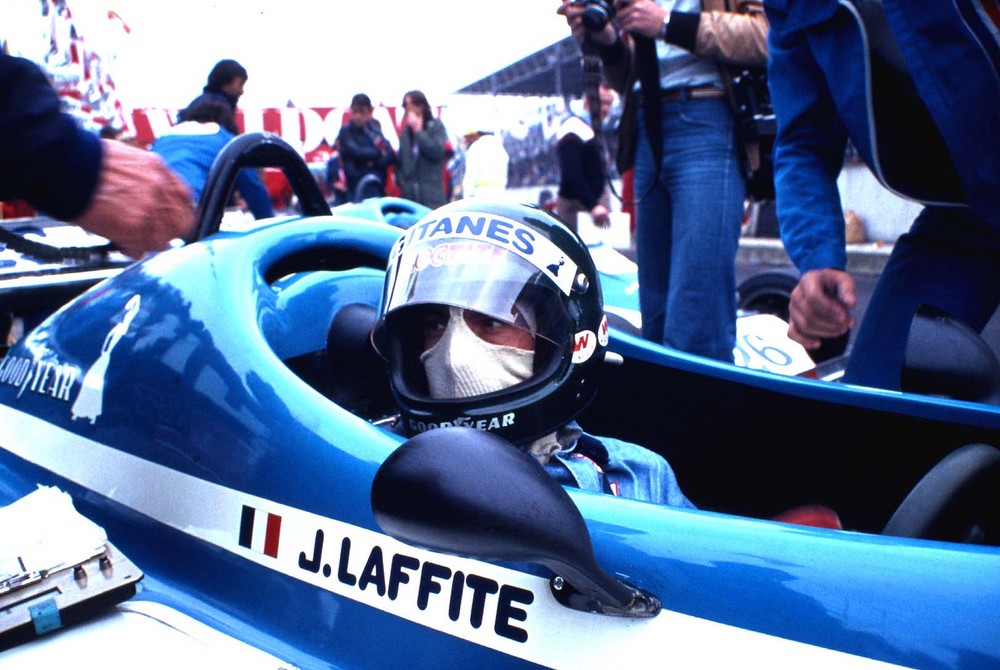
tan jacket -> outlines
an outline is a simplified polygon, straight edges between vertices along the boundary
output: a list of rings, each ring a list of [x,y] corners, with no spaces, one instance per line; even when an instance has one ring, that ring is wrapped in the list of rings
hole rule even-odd
[[[677,35],[672,30],[667,36],[672,40],[677,37],[677,44],[699,55],[715,59],[719,64],[728,88],[732,79],[732,69],[739,67],[765,67],[767,62],[767,21],[761,2],[754,0],[703,0],[695,35]],[[625,57],[616,62],[604,61],[604,77],[623,97],[623,110],[619,133],[619,150],[615,163],[620,173],[630,168],[634,161],[636,118],[636,101],[633,91],[638,75],[635,63],[633,42],[623,33]],[[752,155],[748,157],[752,165],[759,162],[759,155]],[[757,147],[744,147],[749,153],[757,154]]]

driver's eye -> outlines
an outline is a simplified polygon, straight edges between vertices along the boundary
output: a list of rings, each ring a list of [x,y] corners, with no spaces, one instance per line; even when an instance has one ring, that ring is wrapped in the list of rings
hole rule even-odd
[[[498,332],[502,329],[511,327],[508,324],[493,317],[488,315],[466,310],[464,314],[465,321],[472,331],[478,334],[494,332]]]
[[[447,309],[430,309],[421,315],[420,322],[424,343],[424,350],[430,349],[440,340],[444,333],[449,319],[449,315]]]
[[[481,339],[492,344],[507,346],[530,351],[534,349],[534,338],[529,330],[512,325],[488,315],[466,310],[464,316],[465,321],[469,328]]]

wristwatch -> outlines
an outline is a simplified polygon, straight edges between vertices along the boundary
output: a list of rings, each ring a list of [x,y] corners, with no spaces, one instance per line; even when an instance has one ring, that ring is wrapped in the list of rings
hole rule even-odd
[[[661,29],[659,33],[659,38],[666,41],[668,28],[670,17],[671,12],[668,10],[664,17]]]

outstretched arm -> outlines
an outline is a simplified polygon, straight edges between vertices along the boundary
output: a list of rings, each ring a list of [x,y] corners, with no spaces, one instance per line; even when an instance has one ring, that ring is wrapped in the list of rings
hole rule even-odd
[[[72,117],[60,111],[58,98],[41,69],[25,59],[0,54],[0,198],[24,199],[35,208],[61,220],[70,221],[112,241],[125,253],[133,257],[165,248],[170,240],[188,235],[194,227],[194,211],[188,188],[165,164],[159,156],[115,141],[103,140],[81,128]]]

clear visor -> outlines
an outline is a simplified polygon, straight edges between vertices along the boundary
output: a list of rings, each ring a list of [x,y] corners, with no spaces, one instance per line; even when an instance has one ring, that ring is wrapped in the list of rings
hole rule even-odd
[[[453,238],[448,240],[415,245],[403,251],[389,271],[396,274],[382,311],[386,317],[402,308],[424,304],[447,305],[474,311],[527,330],[556,344],[569,342],[569,319],[565,310],[562,293],[549,278],[529,261],[500,247],[483,241]]]

